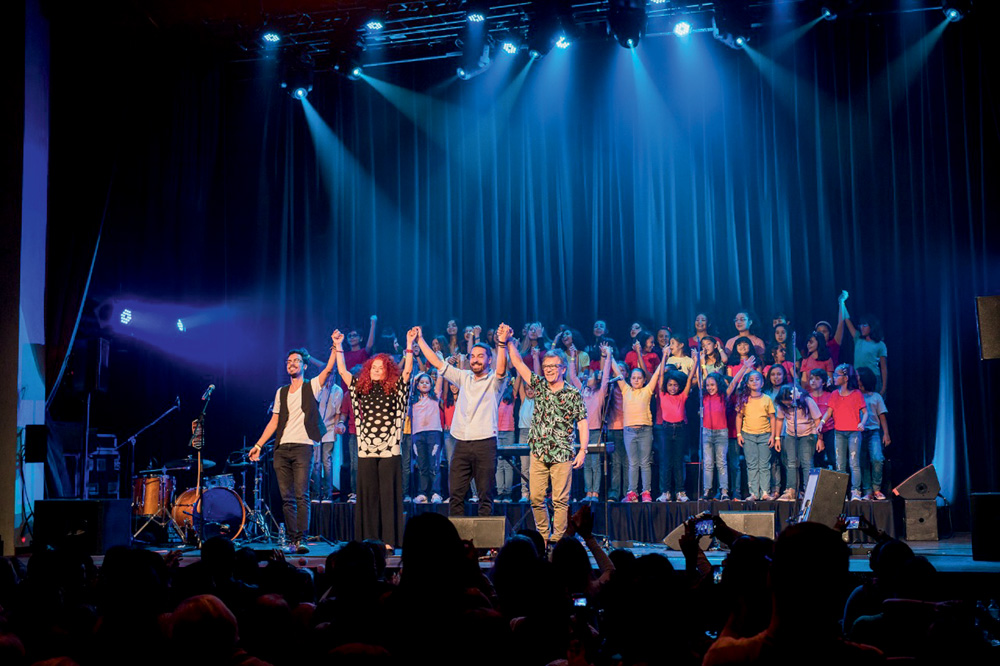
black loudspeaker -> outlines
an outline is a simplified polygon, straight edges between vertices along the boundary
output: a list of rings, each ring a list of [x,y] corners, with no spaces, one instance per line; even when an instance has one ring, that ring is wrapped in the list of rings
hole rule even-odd
[[[1000,295],[976,297],[977,327],[979,342],[980,356],[982,360],[995,359],[1000,358]]]
[[[68,548],[91,555],[102,554],[114,546],[130,544],[131,501],[127,500],[93,500],[55,499],[36,501],[34,511],[34,546],[39,547]]]
[[[680,551],[680,537],[684,534],[685,524],[682,522],[663,539],[663,543],[672,550]],[[704,535],[697,539],[701,550],[705,551],[711,546],[712,536]]]
[[[475,548],[486,549],[500,549],[506,541],[507,521],[506,516],[494,516],[492,517],[448,517],[456,528],[462,540],[471,541]]]
[[[1000,493],[971,493],[972,549],[973,560],[982,561],[1000,561]]]
[[[773,511],[719,511],[720,518],[731,528],[749,536],[762,537],[770,539],[775,539],[775,515]]]
[[[909,541],[938,541],[937,504],[934,499],[924,499],[920,500],[906,499],[904,505],[905,539]]]
[[[833,528],[843,511],[850,480],[848,473],[841,473],[819,468],[812,470],[807,481],[805,492],[797,522],[815,522]]]
[[[73,354],[72,375],[74,389],[77,393],[106,392],[108,389],[109,371],[110,341],[100,338],[87,340],[87,341],[78,345]]]
[[[45,463],[47,456],[47,449],[48,435],[47,426],[43,425],[26,425],[24,433],[24,462],[29,463]]]
[[[940,492],[940,485],[933,465],[928,465],[905,480],[893,489],[893,494],[905,500],[934,500]]]

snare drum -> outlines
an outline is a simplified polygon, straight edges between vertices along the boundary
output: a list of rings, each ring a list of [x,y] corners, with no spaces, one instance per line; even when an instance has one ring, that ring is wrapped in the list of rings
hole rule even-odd
[[[133,482],[133,511],[134,515],[148,516],[156,514],[162,510],[168,509],[174,492],[174,478],[168,475],[151,476],[135,478]]]
[[[233,474],[222,474],[220,475],[209,476],[205,477],[204,482],[206,489],[217,488],[226,488],[231,490],[235,490],[235,480]]]
[[[196,530],[200,527],[201,521],[205,520],[204,537],[221,536],[234,541],[243,531],[246,515],[246,507],[237,493],[229,488],[216,487],[203,490],[200,503],[196,506],[197,488],[188,489],[177,497],[172,512],[172,518],[183,528],[192,528]]]

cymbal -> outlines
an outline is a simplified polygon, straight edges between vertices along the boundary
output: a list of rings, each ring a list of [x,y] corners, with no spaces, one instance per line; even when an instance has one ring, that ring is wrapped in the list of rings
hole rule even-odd
[[[237,462],[239,463],[230,462],[226,465],[228,469],[240,469],[252,467],[255,463],[248,461],[243,462]]]
[[[190,456],[186,458],[170,461],[164,464],[163,468],[171,470],[180,470],[184,469],[189,470],[197,469],[197,459]],[[202,459],[202,470],[209,469],[215,466],[216,463],[210,460]]]

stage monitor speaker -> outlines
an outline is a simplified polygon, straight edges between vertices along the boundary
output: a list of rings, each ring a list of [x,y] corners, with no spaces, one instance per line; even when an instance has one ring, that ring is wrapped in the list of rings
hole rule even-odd
[[[825,469],[814,468],[809,475],[797,522],[815,522],[833,528],[839,517],[843,513],[849,484],[849,475]]]
[[[108,390],[109,374],[110,342],[106,339],[97,338],[79,342],[73,353],[72,378],[73,389],[78,393],[106,392]]]
[[[972,556],[975,561],[1000,561],[1000,493],[971,493]]]
[[[672,550],[680,551],[680,539],[684,532],[685,526],[683,521],[663,539],[663,543]],[[705,552],[711,545],[712,541],[712,537],[706,535],[700,537],[698,541],[701,549]]]
[[[728,526],[746,535],[774,539],[775,535],[775,515],[773,511],[719,511],[719,515]]]
[[[912,475],[893,489],[893,494],[905,500],[933,500],[938,496],[941,488],[933,465],[929,465]]]
[[[926,500],[911,500],[904,500],[905,540],[910,541],[938,541],[937,506],[936,500],[932,499]]]
[[[491,517],[448,517],[455,526],[462,540],[471,540],[475,548],[482,549],[497,549],[502,547],[506,541],[507,521],[506,516],[495,516]]]
[[[92,555],[102,554],[114,546],[130,544],[131,500],[96,500],[54,499],[36,501],[34,512],[34,545],[38,547],[69,548]]]
[[[47,456],[48,433],[47,426],[43,425],[26,425],[24,433],[24,462],[29,463],[45,463]]]
[[[1000,295],[976,297],[977,327],[981,360],[1000,359]]]

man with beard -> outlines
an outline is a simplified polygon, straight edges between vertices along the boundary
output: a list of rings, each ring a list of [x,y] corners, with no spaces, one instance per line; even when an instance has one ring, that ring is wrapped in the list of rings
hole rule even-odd
[[[423,354],[446,380],[459,388],[450,432],[456,443],[449,474],[450,496],[450,515],[464,516],[465,499],[471,480],[475,479],[479,502],[479,516],[492,515],[497,453],[498,409],[507,381],[506,371],[507,361],[505,340],[510,336],[510,327],[502,323],[496,330],[497,360],[495,373],[491,368],[492,349],[482,342],[473,346],[468,358],[469,369],[463,370],[449,364],[429,347],[419,328],[417,341]]]

